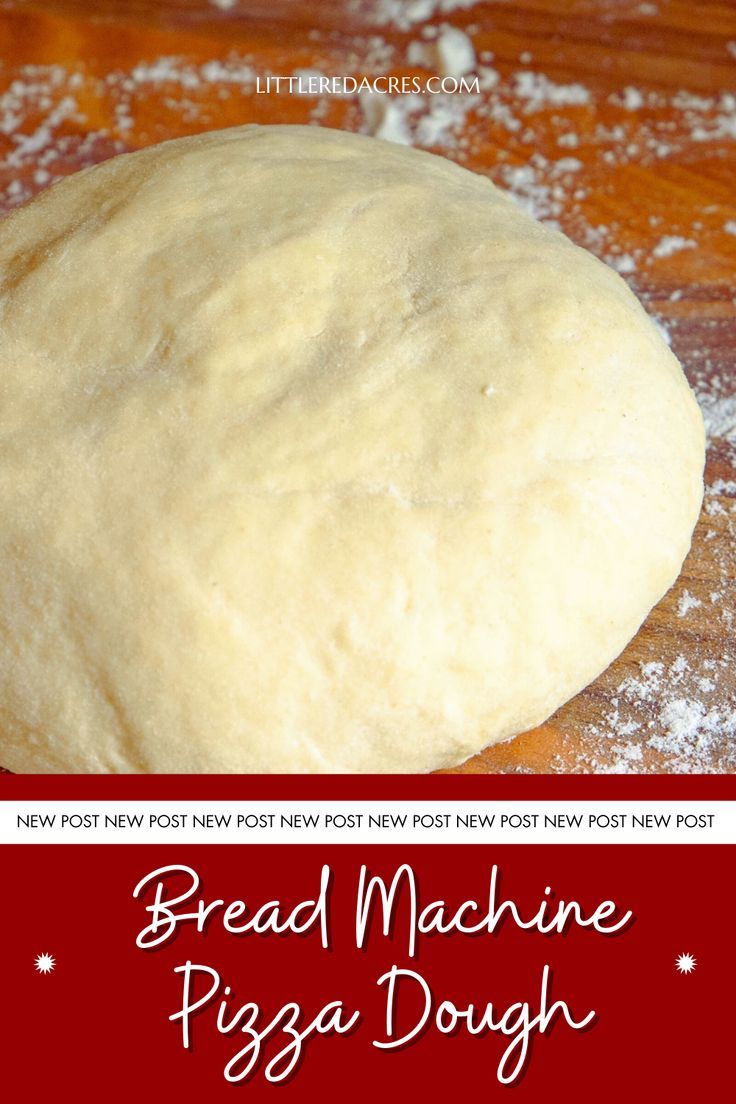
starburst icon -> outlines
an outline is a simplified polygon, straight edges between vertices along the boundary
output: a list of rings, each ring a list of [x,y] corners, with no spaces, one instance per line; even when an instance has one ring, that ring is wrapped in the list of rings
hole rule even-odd
[[[696,960],[692,954],[684,953],[678,956],[675,961],[676,967],[679,973],[686,975],[692,973],[697,965]]]
[[[40,953],[35,959],[35,969],[41,974],[49,974],[54,970],[56,963],[54,957],[47,953]]]

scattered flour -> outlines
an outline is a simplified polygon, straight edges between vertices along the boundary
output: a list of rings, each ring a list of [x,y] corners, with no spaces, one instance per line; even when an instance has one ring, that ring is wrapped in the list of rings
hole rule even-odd
[[[459,78],[474,71],[476,64],[476,58],[472,40],[462,30],[449,26],[443,26],[436,40],[436,52],[438,72],[444,76]]]
[[[408,31],[419,24],[423,24],[438,15],[444,15],[473,8],[479,0],[351,0],[350,7],[354,13],[368,17],[375,27],[390,26],[402,31]]]
[[[406,53],[406,59],[409,65],[417,65],[433,70],[441,76],[460,77],[476,71],[477,65],[476,52],[468,35],[454,26],[442,26],[434,39],[428,42],[409,42]],[[497,77],[493,70],[485,70],[492,73]]]
[[[525,113],[533,113],[552,106],[577,106],[590,104],[591,95],[588,89],[580,83],[562,84],[556,83],[543,74],[527,70],[518,72],[514,75],[514,95],[524,103]]]
[[[626,111],[638,111],[644,106],[645,100],[641,92],[633,86],[626,86],[621,94],[622,105]]]
[[[704,557],[719,578],[717,589],[703,587],[699,597],[682,588],[676,599],[677,614],[684,618],[692,610],[709,604],[708,618],[720,620],[726,634],[700,635],[707,620],[700,622],[698,636],[692,636],[687,652],[666,663],[659,658],[640,662],[623,680],[613,681],[611,671],[597,683],[594,712],[581,747],[577,742],[574,752],[579,769],[611,773],[647,773],[665,771],[679,773],[736,773],[736,691],[732,674],[736,660],[736,640],[732,633],[736,612],[736,480],[717,477],[706,483],[706,514],[718,528],[698,537],[710,550]],[[656,632],[648,634],[645,626],[638,649],[650,649],[656,655],[660,647]],[[570,770],[569,761],[560,760],[560,770]]]
[[[478,94],[439,94],[425,95],[419,93],[400,96],[389,96],[382,93],[367,92],[361,95],[360,104],[363,117],[363,131],[376,137],[405,144],[411,144],[431,148],[441,146],[454,147],[457,136],[463,129],[469,112],[477,102]]]
[[[664,341],[670,346],[672,345],[672,337],[669,328],[664,320],[652,314],[650,315],[651,319]]]
[[[634,257],[628,253],[613,255],[606,258],[607,262],[622,275],[632,274],[636,270],[637,266]]]
[[[726,665],[713,660],[698,661],[698,670],[681,654],[668,666],[660,662],[640,664],[638,674],[630,675],[611,691],[610,706],[600,723],[588,726],[588,743],[579,754],[580,766],[605,773],[646,773],[663,770],[679,773],[700,773],[729,772],[736,769],[736,749],[728,742],[736,733],[736,695],[725,693],[716,701],[708,700],[718,692],[720,674]]]
[[[682,250],[696,248],[696,242],[690,239],[675,235],[666,235],[661,238],[652,251],[652,256],[659,259],[669,257]]]
[[[680,596],[677,609],[677,614],[679,618],[685,617],[692,609],[700,607],[702,603],[699,599],[694,596],[686,589]]]
[[[401,102],[380,93],[365,92],[361,94],[360,103],[363,115],[365,132],[377,138],[405,145],[411,144],[412,137],[408,121],[409,115],[419,107],[416,97],[404,97]]]
[[[716,386],[712,386],[705,390],[698,389],[698,400],[703,414],[708,440],[724,439],[732,444],[736,444],[736,394],[730,392],[724,393]],[[718,379],[711,382],[716,385]]]

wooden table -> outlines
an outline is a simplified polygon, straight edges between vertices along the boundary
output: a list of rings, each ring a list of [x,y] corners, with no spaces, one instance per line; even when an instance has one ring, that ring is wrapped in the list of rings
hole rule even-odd
[[[415,1],[302,0],[63,0],[57,3],[0,2],[0,205],[7,210],[63,175],[122,151],[176,136],[247,122],[309,122],[352,129],[375,129],[375,105],[355,97],[260,94],[255,78],[308,70],[330,75],[410,74],[426,79],[435,28],[445,23],[465,30],[474,44],[482,90],[478,95],[430,97],[394,105],[395,120],[414,144],[426,144],[507,186],[540,216],[557,222],[576,240],[616,265],[667,330],[705,409],[711,432],[705,507],[681,581],[654,611],[627,650],[598,680],[544,725],[463,765],[463,772],[732,771],[736,765],[736,678],[733,621],[736,610],[736,409],[733,354],[736,340],[736,10],[732,4],[625,0],[535,0],[466,4],[424,1],[424,20]]]

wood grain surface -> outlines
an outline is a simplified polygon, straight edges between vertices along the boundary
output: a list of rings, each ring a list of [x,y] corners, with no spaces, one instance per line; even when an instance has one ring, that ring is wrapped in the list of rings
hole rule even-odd
[[[247,122],[300,122],[373,132],[382,125],[491,177],[535,212],[617,267],[664,327],[704,407],[710,434],[705,506],[681,580],[653,612],[625,653],[600,678],[541,727],[485,752],[458,769],[467,772],[732,772],[736,767],[736,652],[732,630],[736,607],[736,368],[736,8],[733,4],[618,0],[526,0],[520,3],[437,0],[311,0],[68,0],[56,3],[0,2],[0,206],[6,211],[68,173],[120,152],[176,136]],[[446,24],[465,30],[475,49],[480,93],[395,99],[389,109],[364,96],[261,94],[255,78],[307,70],[331,76],[429,75],[434,65],[433,42]]]

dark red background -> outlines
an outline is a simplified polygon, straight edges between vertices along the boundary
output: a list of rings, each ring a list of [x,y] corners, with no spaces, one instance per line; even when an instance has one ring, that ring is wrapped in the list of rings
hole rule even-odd
[[[0,917],[2,1082],[8,1100],[34,1102],[71,1093],[82,1104],[104,1100],[397,1100],[409,1093],[427,1101],[507,1098],[512,1101],[687,1099],[693,1092],[708,1100],[724,1099],[733,1077],[733,847],[720,845],[361,846],[103,845],[6,846],[1,849],[3,899]],[[507,922],[498,935],[426,937],[413,964],[399,942],[385,942],[376,929],[366,954],[353,947],[355,888],[362,861],[378,874],[390,875],[402,861],[414,865],[425,902],[439,897],[455,903],[487,893],[488,869],[496,862],[503,872],[502,892],[533,912],[547,884],[562,898],[576,897],[590,907],[609,896],[636,914],[632,926],[613,938],[573,928],[565,937],[520,932]],[[424,973],[439,1000],[510,1003],[528,998],[536,1009],[544,962],[553,967],[552,998],[565,998],[578,1018],[595,1007],[599,1020],[586,1032],[574,1032],[561,1023],[535,1042],[524,1080],[509,1089],[496,1083],[496,1066],[507,1041],[496,1035],[447,1037],[430,1030],[413,1047],[385,1053],[370,1045],[381,1033],[384,998],[375,981],[394,961]],[[357,1031],[346,1037],[312,1038],[297,1075],[286,1085],[267,1085],[260,1072],[243,1085],[229,1085],[222,1079],[222,1067],[243,1042],[215,1033],[216,1007],[193,1021],[194,1052],[182,1050],[179,1026],[166,1018],[180,1006],[181,981],[172,968],[189,958],[217,968],[240,1002],[256,999],[270,1016],[288,999],[298,1000],[310,1017],[328,1000],[340,998],[365,1014]],[[186,930],[161,950],[142,952],[134,944],[147,915],[131,893],[139,878],[160,865],[186,863],[200,872],[205,897],[242,898],[256,906],[273,895],[292,905],[316,892],[322,862],[333,866],[333,951],[323,952],[316,932],[304,938],[225,934],[215,918],[205,937]],[[392,797],[540,798],[543,780],[519,779],[457,787],[454,780],[325,780],[199,780],[195,793],[200,799],[304,796]],[[190,780],[122,780],[11,780],[0,797],[189,797]],[[614,791],[588,778],[587,797],[733,797],[734,780],[694,780],[678,794],[661,792],[662,779],[645,788],[619,779]],[[582,798],[575,779],[548,786],[548,798]],[[33,960],[40,951],[54,954],[58,967],[47,977],[36,973]],[[674,960],[681,952],[693,952],[699,965],[690,977],[677,973]]]

